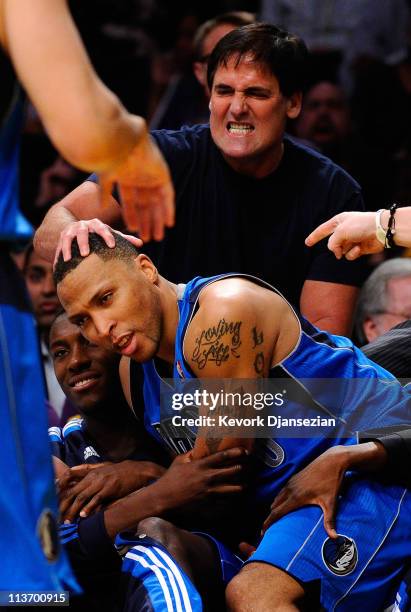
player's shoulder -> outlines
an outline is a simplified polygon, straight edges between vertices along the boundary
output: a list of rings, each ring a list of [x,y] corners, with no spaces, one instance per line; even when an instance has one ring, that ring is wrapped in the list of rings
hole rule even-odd
[[[194,374],[202,377],[253,378],[266,372],[266,368],[260,367],[258,359],[264,364],[271,364],[281,326],[286,318],[284,309],[290,308],[286,301],[271,288],[258,279],[233,276],[213,281],[201,291],[198,304],[186,330],[183,342],[183,354]]]
[[[283,306],[286,302],[275,290],[259,280],[241,276],[232,276],[215,281],[206,286],[201,292],[199,298],[199,306],[198,313],[205,317],[212,316],[214,312],[223,313],[231,312],[230,313],[247,315],[258,311],[268,303],[272,306],[273,310]]]

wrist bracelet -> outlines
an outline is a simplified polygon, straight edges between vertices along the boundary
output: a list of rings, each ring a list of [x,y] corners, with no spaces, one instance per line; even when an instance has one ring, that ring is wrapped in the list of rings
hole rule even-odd
[[[381,216],[385,209],[379,209],[376,214],[375,220],[376,224],[376,237],[379,242],[385,247],[386,243],[386,230],[384,230],[381,224]]]
[[[386,232],[385,241],[385,245],[384,243],[385,248],[391,248],[395,246],[394,238],[395,230],[395,213],[398,207],[398,203],[393,203],[389,210],[390,210],[390,216],[388,222],[388,227]]]

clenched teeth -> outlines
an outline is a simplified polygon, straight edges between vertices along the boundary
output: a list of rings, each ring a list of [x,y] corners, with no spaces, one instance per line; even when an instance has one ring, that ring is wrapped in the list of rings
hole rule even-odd
[[[254,128],[253,126],[249,124],[239,124],[229,123],[228,126],[228,130],[230,133],[243,134],[251,132],[255,129]]]

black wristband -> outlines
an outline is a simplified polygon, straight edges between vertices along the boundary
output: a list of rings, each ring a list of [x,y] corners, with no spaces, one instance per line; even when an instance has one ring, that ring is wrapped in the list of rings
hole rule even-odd
[[[394,238],[395,230],[395,213],[398,207],[398,203],[393,203],[389,210],[390,214],[388,222],[388,225],[385,238],[385,248],[391,248],[395,246]]]

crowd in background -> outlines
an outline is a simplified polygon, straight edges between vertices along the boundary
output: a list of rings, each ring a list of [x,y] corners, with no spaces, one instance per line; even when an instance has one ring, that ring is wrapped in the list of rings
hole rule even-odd
[[[217,1],[201,5],[185,2],[171,5],[160,0],[106,0],[102,2],[72,0],[70,7],[97,71],[130,111],[142,114],[153,129],[172,129],[208,121],[208,93],[205,76],[208,56],[220,38],[234,27],[256,20],[270,21],[303,37],[310,51],[309,68],[306,77],[303,108],[299,118],[289,121],[288,132],[299,141],[326,155],[350,173],[361,185],[367,210],[376,210],[397,201],[404,205],[411,204],[411,37],[410,1],[396,0],[391,3],[363,1],[359,3],[322,2],[262,1],[259,7],[253,2]],[[39,225],[48,209],[84,180],[85,176],[60,157],[51,144],[32,105],[27,101],[25,128],[22,141],[20,186],[22,211],[35,227]],[[51,263],[37,260],[34,274],[31,259],[39,257],[28,251],[23,266],[36,313],[50,399],[56,392],[45,344],[48,328],[42,323],[54,317],[57,310],[57,296],[51,279]],[[397,267],[405,280],[398,290],[398,313],[382,331],[410,317],[411,311],[401,304],[409,291],[411,275],[403,271],[407,264],[398,262]],[[354,339],[360,346],[376,337],[360,329],[370,323],[361,298]],[[389,250],[369,261],[369,270],[388,257],[406,257],[408,252],[398,248]],[[388,277],[382,274],[370,297],[369,284],[363,288],[368,293],[365,303],[375,303],[376,286],[381,293]],[[206,21],[228,12],[229,16],[210,30],[200,26]],[[60,396],[53,401],[59,421],[68,408]],[[391,308],[385,303],[378,306],[380,312]],[[52,424],[56,420],[51,411]]]
[[[130,111],[144,116],[152,130],[178,130],[181,126],[208,123],[210,91],[207,82],[207,63],[214,46],[224,35],[236,27],[261,21],[273,23],[304,38],[310,52],[301,114],[288,122],[287,131],[292,141],[326,156],[347,171],[361,186],[366,210],[388,209],[393,201],[409,207],[411,200],[411,0],[363,0],[359,2],[276,0],[255,2],[215,1],[200,4],[185,2],[167,3],[163,0],[71,0],[70,7],[97,72]],[[147,462],[147,483],[161,476],[170,461],[150,445],[126,406],[117,375],[118,359],[85,340],[77,328],[61,314],[51,263],[30,245],[15,255],[26,284],[35,315],[46,390],[53,453],[70,467],[107,461],[127,463],[129,459]],[[368,278],[362,285],[354,314],[352,340],[377,362],[379,349],[385,360],[388,351],[381,338],[395,327],[390,340],[390,353],[397,347],[405,357],[396,360],[392,373],[399,378],[410,377],[408,341],[411,316],[411,262],[409,250],[395,247],[363,260]],[[34,107],[27,100],[25,126],[21,146],[20,198],[22,211],[36,229],[49,209],[84,181],[86,176],[63,159],[51,145]],[[335,279],[320,275],[333,272],[323,264],[325,272],[305,277],[303,281],[313,285],[336,283],[336,289],[361,284],[355,272],[337,273]],[[267,247],[272,239],[271,226],[258,211],[259,198],[251,212],[256,223],[250,230],[249,260],[254,242],[264,244],[259,231],[265,225]],[[71,520],[78,510],[67,481],[66,491],[61,484],[62,504]],[[339,294],[347,315],[340,320],[336,335],[344,334],[352,313],[348,292]],[[354,201],[348,192],[353,186],[341,172],[340,195],[347,207]],[[285,148],[295,170],[302,171],[303,164],[286,137]],[[322,326],[308,316],[307,290],[299,305],[305,316],[326,331],[335,331],[329,320]],[[239,169],[233,192],[233,202],[247,181]],[[284,278],[290,278],[285,296],[293,301],[292,272],[284,263]],[[168,278],[171,269],[182,269],[182,255],[165,264]],[[96,392],[83,393],[91,379],[104,382]],[[299,221],[292,239],[304,248]],[[330,179],[324,200],[332,204],[333,184]],[[284,239],[282,252],[295,250],[295,244]],[[167,157],[167,139],[156,136]],[[185,232],[181,210],[176,224]],[[114,415],[111,408],[115,397],[120,407]],[[110,465],[100,475],[102,480],[110,476]],[[69,421],[62,435],[60,430],[75,414],[82,418]],[[130,491],[146,483],[132,481]],[[243,254],[240,235],[238,257]],[[216,248],[216,261],[223,257]],[[204,238],[196,234],[199,246]],[[312,265],[318,273],[321,264]],[[190,250],[188,239],[183,249]],[[309,196],[304,204],[312,205]]]
[[[367,209],[375,210],[393,201],[410,204],[411,182],[411,120],[409,111],[411,99],[411,75],[409,1],[397,0],[388,3],[365,0],[353,3],[280,0],[276,2],[254,2],[216,1],[203,4],[184,2],[170,4],[162,1],[114,0],[80,2],[72,0],[71,8],[95,67],[105,83],[115,91],[128,109],[147,118],[153,128],[178,129],[182,125],[202,122],[207,119],[207,106],[202,88],[193,76],[193,62],[202,61],[195,46],[196,29],[206,20],[226,11],[239,10],[253,12],[258,19],[270,21],[303,37],[311,52],[310,69],[307,75],[305,106],[297,123],[289,125],[289,131],[326,154],[349,172],[362,186]],[[44,133],[34,110],[28,105],[26,126],[22,147],[21,201],[24,213],[36,226],[40,223],[48,207],[79,183],[82,177],[58,157]]]

